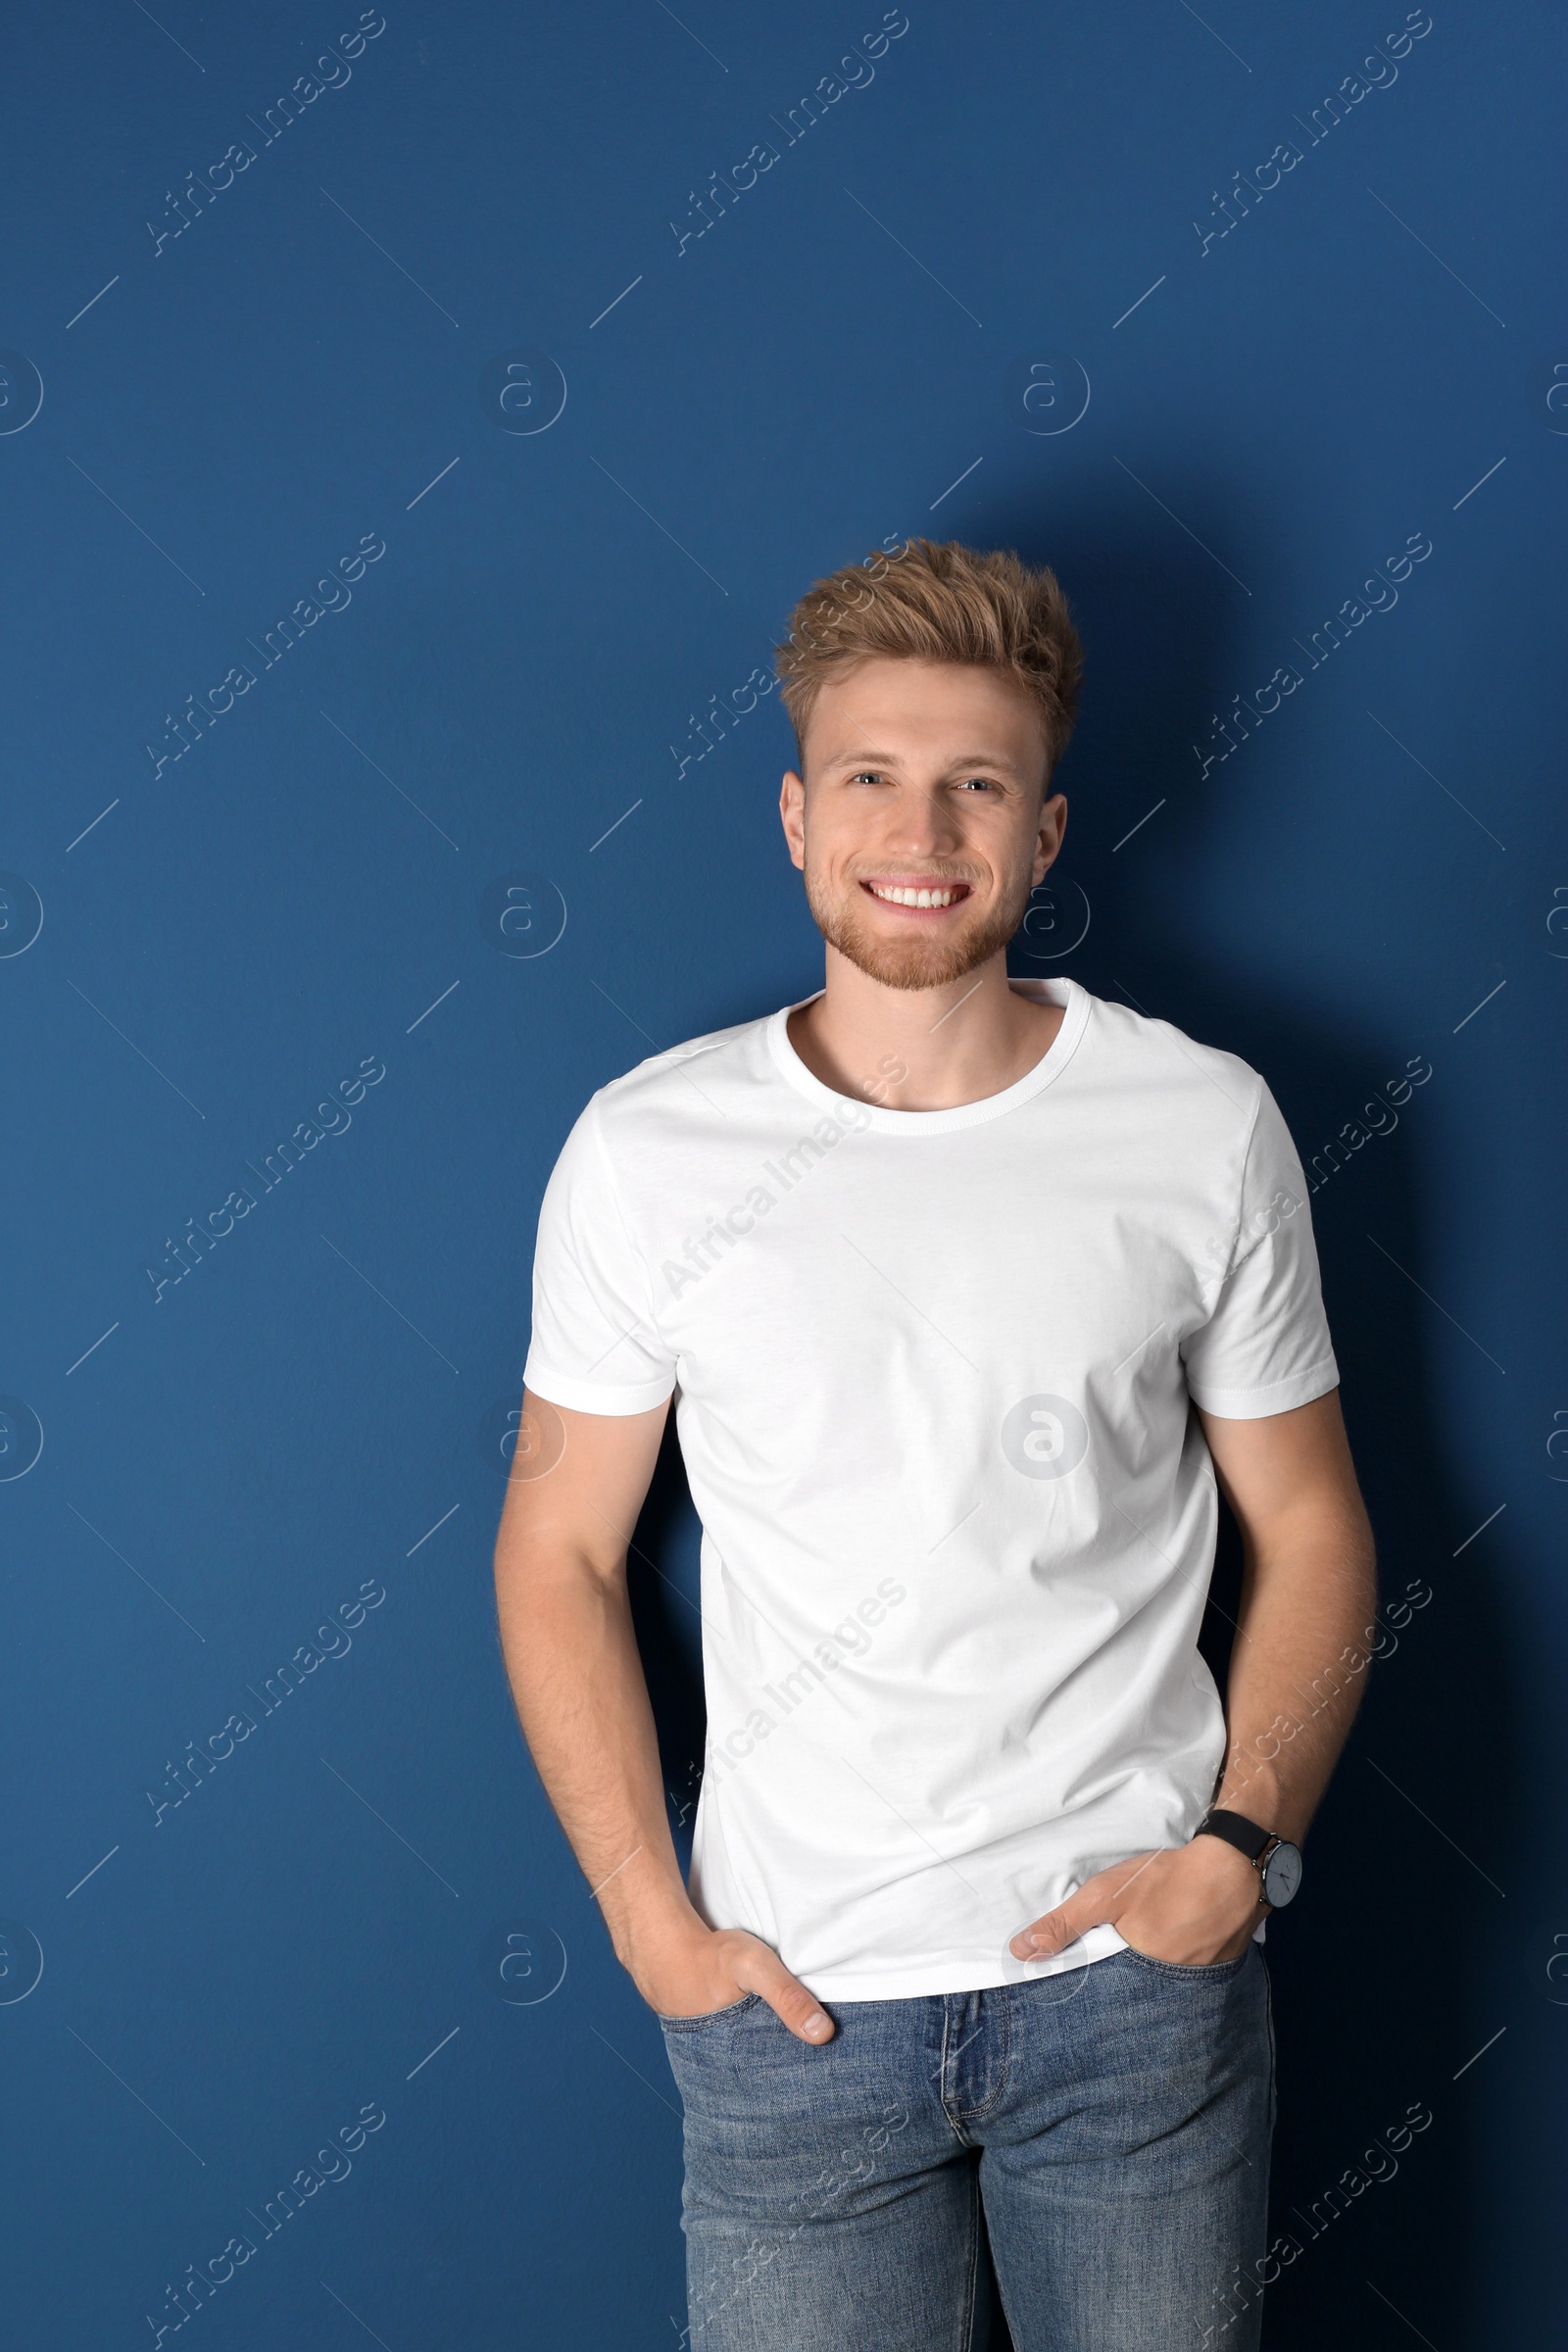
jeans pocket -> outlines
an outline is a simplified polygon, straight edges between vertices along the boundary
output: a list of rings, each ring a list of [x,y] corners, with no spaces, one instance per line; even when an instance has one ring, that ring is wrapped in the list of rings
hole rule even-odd
[[[697,2033],[738,2018],[750,2008],[760,2001],[760,1995],[750,1991],[736,2001],[712,2011],[687,2016],[668,2016],[656,2011],[656,2019],[666,2033],[686,2034]]]
[[[1124,1943],[1121,1955],[1143,1968],[1173,1979],[1200,1982],[1223,1982],[1240,1975],[1254,1947],[1250,1942],[1233,1959],[1206,1964],[1186,1964],[1170,1962],[1143,1953],[1131,1945]]]

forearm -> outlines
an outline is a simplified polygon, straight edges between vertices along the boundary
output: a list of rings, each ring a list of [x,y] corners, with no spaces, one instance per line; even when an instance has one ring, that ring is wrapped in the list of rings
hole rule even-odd
[[[607,1921],[617,1953],[623,1962],[650,1936],[698,1925],[685,1891],[665,1811],[657,1737],[623,1577],[586,1571],[581,1563],[531,1558],[524,1567],[501,1556],[497,1568],[498,1616],[504,1656],[523,1733],[547,1793]]]
[[[698,1914],[683,1884],[665,1810],[657,1734],[631,1615],[625,1573],[628,1544],[653,1477],[668,1403],[632,1415],[594,1415],[556,1405],[525,1387],[519,1433],[494,1555],[498,1621],[503,1655],[522,1729],[546,1791],[605,1917],[617,1956],[652,2008],[664,2017],[711,2013],[755,1992],[805,2042],[830,2038],[832,2022],[773,1950],[746,1930],[712,1928]]]
[[[1376,1596],[1373,1543],[1363,1512],[1349,1507],[1326,1525],[1321,1518],[1294,1535],[1286,1530],[1271,1540],[1266,1557],[1250,1559],[1227,1687],[1227,1758],[1215,1805],[1238,1812],[1298,1843],[1326,1788],[1367,1683]]]

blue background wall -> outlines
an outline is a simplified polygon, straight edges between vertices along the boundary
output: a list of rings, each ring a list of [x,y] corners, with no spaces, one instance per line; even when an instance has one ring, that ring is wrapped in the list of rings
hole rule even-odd
[[[1430,1588],[1375,1685],[1311,1842],[1309,1892],[1269,1940],[1281,2051],[1280,2229],[1417,2102],[1433,2117],[1397,2167],[1311,2240],[1269,2299],[1273,2346],[1548,2341],[1568,1974],[1561,1690],[1568,1389],[1561,1335],[1560,1048],[1568,974],[1568,845],[1560,802],[1568,349],[1551,193],[1566,42],[1554,8],[1446,6],[1331,128],[1313,113],[1406,18],[1396,0],[980,8],[928,0],[808,131],[789,113],[882,18],[874,0],[517,10],[396,1],[361,47],[354,2],[240,11],[166,1],[11,15],[0,493],[7,541],[0,999],[8,1081],[0,1425],[4,2305],[21,2341],[74,2348],[172,2340],[190,2266],[224,2281],[185,2324],[210,2346],[679,2346],[678,2115],[656,2026],[619,1971],[517,1735],[494,1637],[490,1566],[541,1186],[587,1092],[658,1048],[808,993],[821,959],[773,807],[790,739],[771,697],[703,748],[695,721],[760,665],[809,579],[910,531],[1008,546],[1058,567],[1089,647],[1065,854],[1014,960],[1132,1001],[1262,1067],[1322,1181],[1312,1200],[1350,1428],[1393,1592]],[[690,1508],[668,1458],[639,1536],[638,1601],[665,1734],[672,1821],[688,1825],[700,1750]],[[1311,639],[1412,536],[1432,552],[1314,667]],[[1220,760],[1216,717],[1293,663],[1301,681]],[[702,228],[694,196],[768,140],[778,159]],[[270,2235],[267,2201],[345,2135],[351,2155]],[[286,128],[266,111],[334,46],[350,56]],[[307,1121],[333,1127],[267,1189],[266,1156]],[[1431,1074],[1396,1108],[1363,1110],[1413,1060]],[[298,1652],[320,1661],[272,1704],[268,1679]]]

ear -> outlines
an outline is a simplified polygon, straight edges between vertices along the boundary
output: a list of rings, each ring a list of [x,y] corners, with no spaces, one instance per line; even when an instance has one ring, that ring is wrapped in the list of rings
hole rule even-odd
[[[1044,791],[1034,857],[1031,887],[1038,887],[1059,853],[1066,822],[1068,805],[1063,795],[1051,793],[1049,776]]]
[[[803,776],[795,768],[784,773],[779,803],[781,821],[793,863],[798,869],[805,870],[805,808],[806,788]]]

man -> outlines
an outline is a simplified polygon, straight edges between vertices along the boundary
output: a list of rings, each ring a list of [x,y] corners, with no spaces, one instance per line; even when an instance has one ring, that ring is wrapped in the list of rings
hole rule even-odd
[[[969,2346],[984,2222],[1016,2352],[1149,2352],[1257,2341],[1274,2082],[1261,1920],[1296,1891],[1299,1843],[1354,1713],[1374,1601],[1372,1540],[1348,1452],[1299,1160],[1267,1085],[1243,1060],[1064,980],[1008,980],[1004,952],[1061,845],[1067,804],[1050,783],[1074,719],[1081,654],[1059,586],[1010,556],[918,542],[816,584],[776,659],[800,755],[780,796],[784,834],[826,947],[825,988],[794,1005],[656,1055],[595,1094],[562,1151],[541,1209],[523,1428],[496,1552],[504,1650],[527,1742],[626,1968],[659,2016],[684,2105],[690,2333],[703,2352],[827,2352]],[[702,1534],[702,1618],[709,1737],[688,1893],[672,1848],[651,1710],[628,1613],[624,1561],[671,1398]],[[1214,1552],[1217,1481],[1240,1524],[1247,1567],[1224,1709],[1196,1644]]]

